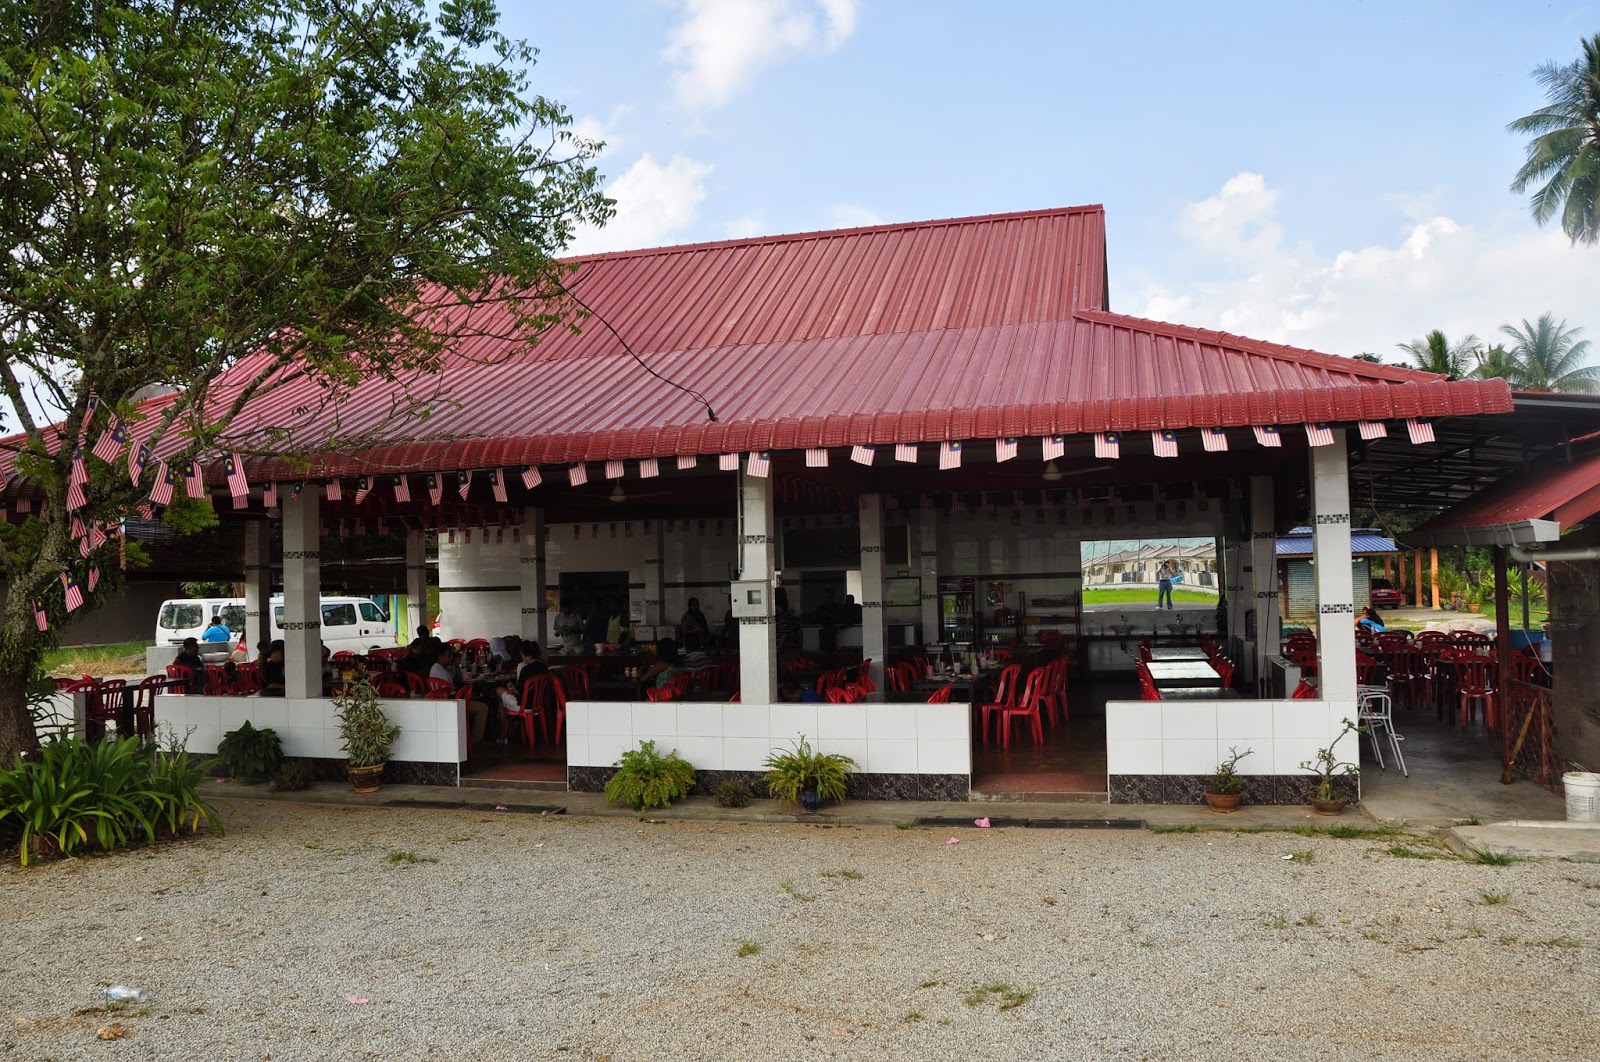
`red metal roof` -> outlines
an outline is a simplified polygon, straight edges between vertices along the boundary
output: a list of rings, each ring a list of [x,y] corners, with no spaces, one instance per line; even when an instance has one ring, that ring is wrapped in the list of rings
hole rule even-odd
[[[1424,537],[1463,529],[1488,528],[1531,520],[1553,520],[1566,530],[1600,511],[1600,451],[1577,459],[1570,464],[1553,456],[1551,466],[1531,473],[1521,472],[1503,478],[1464,502],[1422,525],[1414,534]]]
[[[392,421],[395,388],[375,381],[358,387],[337,406],[337,433],[346,439],[377,431],[393,442],[316,462],[312,473],[447,469],[854,444],[1461,415],[1510,412],[1513,400],[1503,381],[1451,381],[1429,374],[1107,312],[1103,210],[1092,206],[741,240],[574,258],[570,289],[615,327],[655,371],[706,394],[720,420],[710,424],[699,402],[663,384],[634,362],[599,321],[584,321],[581,333],[554,329],[533,345],[510,336],[510,319],[498,308],[473,310],[473,335],[421,389],[447,400],[424,419]],[[300,442],[325,438],[336,419],[318,407],[318,385],[301,379],[247,405],[229,435],[291,426]],[[214,384],[211,403],[221,408],[253,368],[248,359]],[[249,460],[251,479],[295,471],[275,461]]]

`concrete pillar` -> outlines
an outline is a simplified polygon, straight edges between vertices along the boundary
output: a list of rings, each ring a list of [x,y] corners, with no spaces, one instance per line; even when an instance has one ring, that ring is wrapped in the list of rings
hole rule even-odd
[[[545,596],[547,581],[547,562],[544,511],[539,507],[524,507],[520,539],[520,637],[534,642],[543,648],[546,644],[549,622]]]
[[[284,622],[286,696],[292,698],[318,698],[322,696],[321,675],[320,542],[320,486],[307,482],[297,498],[291,495],[283,500]]]
[[[777,658],[772,585],[775,572],[775,537],[777,532],[774,514],[772,483],[770,479],[751,476],[741,467],[738,473],[741,538],[739,544],[739,580],[763,582],[769,591],[762,597],[766,604],[766,615],[742,617],[739,622],[740,701],[750,704],[770,704],[777,701]]]
[[[428,622],[426,611],[427,595],[426,532],[420,529],[407,529],[405,533],[405,584],[408,606],[408,617],[402,640],[408,644],[415,636],[418,628],[426,626]]]
[[[1439,579],[1438,549],[1430,549],[1430,578],[1432,594],[1432,608],[1438,611],[1441,607]]]
[[[1311,447],[1311,505],[1314,516],[1313,551],[1318,608],[1318,633],[1320,690],[1323,700],[1354,702],[1356,695],[1356,677],[1351,528],[1347,458],[1343,429],[1338,429],[1332,446]]]
[[[1510,644],[1510,596],[1507,569],[1507,549],[1503,546],[1495,546],[1492,551],[1492,561],[1494,569],[1494,598],[1496,613],[1496,656],[1499,667],[1495,680],[1495,688],[1500,691],[1509,691],[1508,683],[1513,674]],[[1505,701],[1505,692],[1501,693],[1501,702]]]
[[[1415,607],[1420,608],[1426,607],[1424,596],[1424,588],[1422,554],[1420,550],[1415,550],[1413,557],[1413,571],[1415,590],[1414,601]]]
[[[885,584],[883,500],[881,494],[860,495],[859,504],[859,529],[861,556],[862,620],[863,658],[871,660],[870,675],[879,692],[887,689],[884,674],[884,663],[887,647],[886,619],[884,605]]]
[[[264,520],[251,520],[245,526],[244,561],[245,589],[245,640],[248,657],[254,661],[258,653],[260,643],[269,639],[271,598],[270,523]]]
[[[918,571],[920,578],[921,628],[921,640],[924,645],[936,643],[940,637],[940,622],[938,588],[938,533],[937,512],[929,507],[918,510]]]
[[[661,520],[653,521],[651,532],[646,537],[644,564],[644,622],[655,627],[676,625],[677,617],[669,618],[666,610],[664,547],[664,532]]]
[[[1249,595],[1250,605],[1256,616],[1254,645],[1250,647],[1254,664],[1254,675],[1259,680],[1266,672],[1266,660],[1279,654],[1281,643],[1281,628],[1277,577],[1274,482],[1271,476],[1253,476],[1250,483],[1251,527]]]

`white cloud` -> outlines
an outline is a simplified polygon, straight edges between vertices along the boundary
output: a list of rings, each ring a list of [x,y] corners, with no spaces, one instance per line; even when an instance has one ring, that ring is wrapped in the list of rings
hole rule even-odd
[[[1491,337],[1501,324],[1551,310],[1575,324],[1600,332],[1600,320],[1587,320],[1600,286],[1600,253],[1572,247],[1558,229],[1537,229],[1526,217],[1509,219],[1503,226],[1476,227],[1440,214],[1408,220],[1396,230],[1396,241],[1325,252],[1291,238],[1277,215],[1278,193],[1258,174],[1242,173],[1229,180],[1218,194],[1184,207],[1173,225],[1184,244],[1167,268],[1193,279],[1149,278],[1137,283],[1135,297],[1117,296],[1112,305],[1135,314],[1347,355],[1368,351],[1398,362],[1395,345],[1438,327],[1452,337],[1469,332]],[[1391,197],[1391,206],[1410,215],[1420,200]]]
[[[766,224],[763,216],[758,212],[722,222],[722,227],[725,238],[736,239],[760,235],[766,233]]]
[[[679,101],[692,109],[708,109],[723,105],[763,67],[776,64],[795,54],[822,54],[836,50],[854,33],[858,0],[680,0],[684,18],[673,30],[662,55],[677,68],[673,81]]]
[[[606,193],[616,201],[616,214],[603,229],[584,228],[565,252],[573,255],[644,248],[671,242],[670,235],[689,226],[697,220],[700,207],[707,195],[705,183],[713,169],[711,165],[677,154],[663,167],[648,151],[606,187]]]
[[[839,203],[828,206],[826,212],[834,227],[847,228],[874,226],[884,224],[884,219],[875,211],[859,204]]]

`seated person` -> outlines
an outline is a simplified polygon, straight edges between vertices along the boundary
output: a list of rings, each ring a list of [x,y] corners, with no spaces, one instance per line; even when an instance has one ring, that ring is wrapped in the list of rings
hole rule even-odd
[[[1363,607],[1362,612],[1356,623],[1358,629],[1365,628],[1377,633],[1385,631],[1386,627],[1380,614],[1371,606]]]
[[[802,688],[791,681],[778,684],[778,698],[780,702],[791,703],[798,703],[805,700]]]
[[[429,678],[446,681],[454,689],[459,686],[460,680],[456,668],[458,654],[453,647],[446,645],[438,660],[430,667]],[[483,742],[487,725],[488,713],[488,704],[475,699],[468,699],[466,706],[470,727],[470,743],[475,744]]]
[[[201,635],[201,640],[208,643],[226,643],[232,640],[232,632],[221,619],[220,615],[213,615],[208,626]]]
[[[660,639],[657,649],[657,661],[642,674],[639,679],[641,686],[653,686],[660,689],[676,675],[685,669],[675,641],[670,638]]]
[[[260,660],[260,670],[262,681],[261,696],[276,697],[285,697],[286,681],[284,658],[285,650],[283,640],[275,640],[270,643],[266,655]]]
[[[205,665],[199,653],[197,639],[191,637],[184,639],[179,652],[174,658],[173,663],[190,669],[191,674],[186,690],[187,694],[196,695],[204,692],[206,681]]]
[[[520,711],[528,685],[536,676],[548,674],[548,669],[542,658],[541,648],[534,642],[522,642],[520,646],[521,660],[512,683],[497,688],[502,709]],[[500,731],[503,739],[508,730],[503,715],[500,720]]]
[[[712,666],[712,661],[709,656],[704,650],[701,637],[697,635],[692,635],[685,638],[685,650],[683,658],[683,666],[690,670],[697,670],[701,668]]]
[[[398,671],[411,673],[421,676],[427,676],[433,663],[428,651],[427,643],[421,639],[416,639],[408,645],[406,655],[400,659],[396,666]]]

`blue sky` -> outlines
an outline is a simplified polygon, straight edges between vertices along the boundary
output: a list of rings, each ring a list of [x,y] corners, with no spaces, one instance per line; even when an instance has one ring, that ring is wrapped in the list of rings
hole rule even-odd
[[[901,0],[610,0],[598,5],[506,0],[503,28],[542,49],[534,87],[568,106],[584,133],[608,141],[601,163],[620,212],[606,231],[583,234],[576,250],[601,250],[1098,202],[1107,208],[1112,309],[1349,354],[1370,350],[1395,359],[1394,345],[1434,327],[1491,337],[1500,324],[1552,310],[1600,340],[1600,248],[1572,249],[1559,231],[1537,229],[1508,185],[1525,148],[1504,126],[1543,102],[1528,73],[1543,60],[1571,61],[1583,36],[1600,32],[1600,3],[966,3]]]

